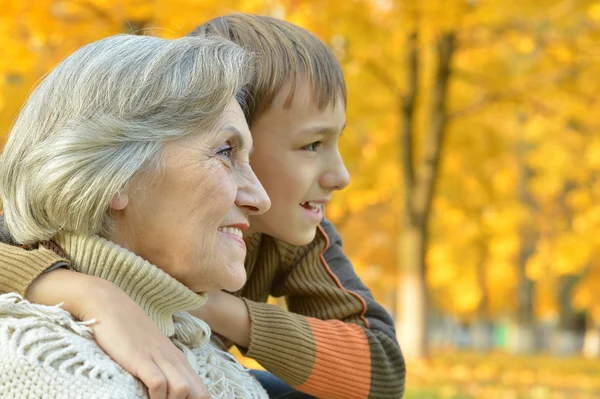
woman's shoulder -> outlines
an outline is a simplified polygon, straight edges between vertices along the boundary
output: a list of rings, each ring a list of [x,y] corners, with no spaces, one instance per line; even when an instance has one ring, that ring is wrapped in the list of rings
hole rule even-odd
[[[176,313],[174,317],[175,325],[175,334],[173,342],[182,350],[192,367],[201,377],[212,398],[217,399],[225,398],[248,399],[268,399],[268,396],[256,378],[229,353],[220,349],[211,340],[211,331],[207,323],[188,313]]]
[[[114,362],[94,341],[90,328],[84,323],[75,321],[69,313],[57,306],[51,307],[32,304],[16,294],[5,294],[0,296],[0,384],[4,393],[11,397],[33,398],[46,397],[129,398],[145,398],[146,394],[143,385]]]

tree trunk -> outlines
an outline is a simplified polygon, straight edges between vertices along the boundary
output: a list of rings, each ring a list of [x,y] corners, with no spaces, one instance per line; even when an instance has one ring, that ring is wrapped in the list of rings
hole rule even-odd
[[[477,319],[472,323],[473,341],[473,349],[479,352],[487,353],[493,348],[493,327],[489,311],[489,302],[486,269],[486,256],[487,252],[486,243],[479,243],[480,248],[480,258],[477,269],[477,278],[481,293],[481,298],[477,312]]]
[[[510,335],[509,346],[512,352],[519,354],[529,354],[534,353],[537,349],[536,344],[535,333],[533,299],[533,281],[526,275],[526,265],[528,258],[534,253],[534,243],[528,235],[522,235],[522,241],[517,268],[518,279],[517,294],[517,312],[516,323]]]
[[[413,146],[415,127],[415,101],[418,95],[419,52],[417,46],[417,32],[410,34],[407,44],[408,52],[408,72],[407,93],[401,100],[402,121],[400,135],[401,164],[404,180],[404,207],[399,252],[400,281],[398,285],[397,321],[397,333],[406,359],[416,359],[427,356],[427,318],[429,305],[426,281],[426,269],[425,256],[427,245],[427,230],[433,195],[435,188],[447,119],[446,101],[451,62],[454,51],[454,33],[446,33],[439,38],[437,44],[437,69],[431,95],[430,123],[424,143],[424,159],[415,167],[414,163]]]
[[[413,226],[404,229],[400,241],[401,252],[400,257],[403,265],[398,286],[398,297],[397,309],[400,309],[396,327],[404,356],[408,359],[417,359],[426,357],[428,353],[427,340],[427,315],[428,303],[424,272],[425,268],[423,263],[424,257],[425,232],[417,227]]]
[[[513,352],[519,354],[529,354],[533,353],[537,350],[535,333],[534,312],[534,283],[527,275],[526,268],[527,262],[534,253],[538,234],[532,226],[523,225],[520,232],[521,246],[517,263],[517,275],[518,279],[517,288],[517,304],[516,321],[509,335],[509,349]],[[517,149],[519,156],[521,169],[519,189],[519,195],[521,203],[525,204],[533,214],[536,209],[536,204],[529,192],[528,186],[532,173],[525,163],[527,148],[522,142]]]
[[[559,320],[558,327],[553,336],[551,349],[554,354],[560,356],[570,356],[580,352],[582,349],[582,331],[584,328],[581,318],[572,307],[571,300],[573,290],[579,278],[578,276],[563,276],[559,278],[558,300],[559,306]]]
[[[586,320],[586,328],[583,348],[582,352],[584,357],[589,358],[600,358],[600,324],[596,324],[589,313]]]

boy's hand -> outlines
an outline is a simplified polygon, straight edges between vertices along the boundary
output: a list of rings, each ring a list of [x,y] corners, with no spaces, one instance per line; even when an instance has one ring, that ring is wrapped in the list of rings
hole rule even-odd
[[[25,295],[30,302],[51,306],[64,301],[63,308],[68,311],[78,320],[97,320],[91,325],[96,342],[113,360],[146,385],[151,399],[202,399],[211,398],[198,374],[191,367],[185,356],[162,332],[150,319],[140,307],[115,285],[106,280],[63,269],[58,269],[41,275],[33,282]]]

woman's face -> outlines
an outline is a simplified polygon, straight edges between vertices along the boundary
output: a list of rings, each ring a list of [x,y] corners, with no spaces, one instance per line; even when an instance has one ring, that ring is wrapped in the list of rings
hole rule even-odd
[[[221,289],[236,291],[244,285],[246,278],[244,263],[246,247],[241,233],[248,228],[248,216],[264,213],[270,206],[270,200],[249,165],[249,157],[252,146],[252,139],[241,108],[233,99],[222,117],[212,131],[202,131],[183,139],[167,143],[164,148],[164,170],[156,176],[142,178],[148,184],[134,184],[135,190],[128,193],[126,206],[116,213],[116,227],[110,239],[159,267],[195,292],[203,292]]]

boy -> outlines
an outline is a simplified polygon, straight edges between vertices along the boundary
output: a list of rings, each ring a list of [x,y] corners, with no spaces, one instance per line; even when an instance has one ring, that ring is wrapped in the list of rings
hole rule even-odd
[[[267,214],[250,219],[252,232],[247,238],[246,268],[248,280],[244,288],[237,293],[211,292],[208,303],[195,314],[207,321],[225,346],[236,344],[247,356],[255,359],[269,371],[297,390],[321,398],[401,398],[404,390],[405,367],[391,319],[356,275],[341,246],[341,239],[333,226],[323,218],[323,206],[333,191],[345,188],[349,178],[336,144],[345,125],[346,89],[341,67],[333,55],[319,39],[304,29],[281,20],[244,14],[234,14],[209,21],[192,32],[191,36],[216,34],[227,38],[256,54],[258,63],[256,75],[246,98],[246,115],[253,137],[255,148],[251,158],[251,165],[271,199],[272,205]],[[3,246],[0,250],[0,290],[24,293],[31,282],[50,265],[66,261],[48,252],[21,251]],[[66,283],[81,277],[63,269],[61,281],[50,281],[52,272],[37,280],[28,296],[33,300],[51,304],[64,300]],[[7,259],[26,259],[37,266],[19,283],[15,269],[23,262],[3,262]],[[98,318],[97,314],[83,309],[76,299],[66,303],[72,313]],[[288,310],[265,303],[269,295],[286,298]],[[110,319],[110,312],[103,317]]]

